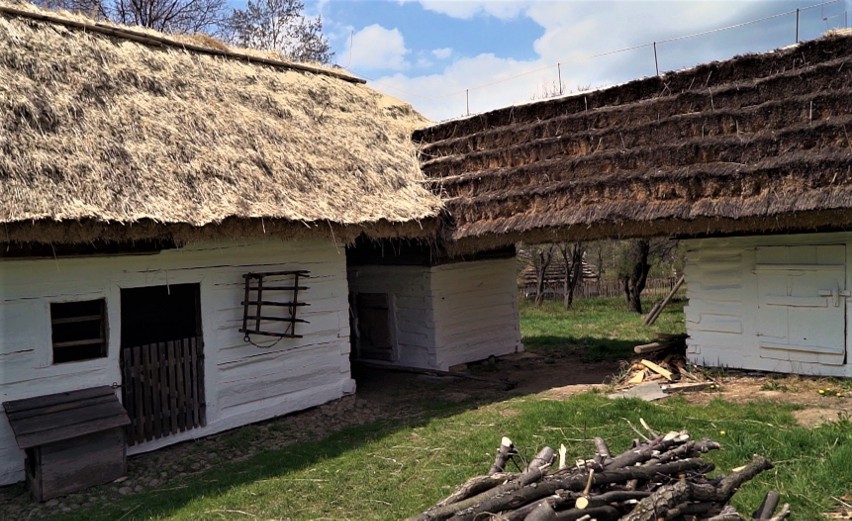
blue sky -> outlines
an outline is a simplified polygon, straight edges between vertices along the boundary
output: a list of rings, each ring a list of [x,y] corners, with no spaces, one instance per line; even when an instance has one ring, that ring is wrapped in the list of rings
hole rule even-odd
[[[336,63],[367,79],[373,88],[409,102],[428,118],[437,121],[518,103],[524,103],[558,89],[558,62],[565,92],[609,86],[656,73],[652,43],[656,40],[661,73],[749,52],[763,52],[795,42],[795,14],[784,15],[743,27],[677,41],[663,41],[774,16],[800,8],[800,39],[814,39],[830,28],[843,27],[852,5],[852,0],[843,0],[810,9],[819,0],[658,1],[636,0],[619,1],[401,0],[307,0],[307,13],[322,15],[326,33],[336,54]],[[637,46],[634,50],[602,56],[595,55]]]

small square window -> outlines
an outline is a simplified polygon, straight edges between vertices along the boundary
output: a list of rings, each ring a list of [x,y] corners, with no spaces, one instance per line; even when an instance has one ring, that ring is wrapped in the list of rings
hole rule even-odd
[[[51,317],[53,364],[107,357],[107,343],[106,308],[104,299],[97,300],[59,303],[51,303]]]

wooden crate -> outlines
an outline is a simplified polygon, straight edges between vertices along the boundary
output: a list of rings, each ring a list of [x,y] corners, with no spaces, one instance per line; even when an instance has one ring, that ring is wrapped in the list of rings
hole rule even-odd
[[[7,402],[3,405],[19,446],[26,451],[26,483],[34,498],[43,501],[114,480],[126,474],[126,448],[124,426],[131,422],[111,387],[94,388]]]

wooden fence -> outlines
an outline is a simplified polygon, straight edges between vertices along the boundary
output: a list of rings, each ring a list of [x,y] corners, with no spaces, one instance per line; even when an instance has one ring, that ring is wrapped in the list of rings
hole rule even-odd
[[[122,384],[122,401],[132,422],[128,429],[128,444],[132,445],[201,426],[206,425],[203,367],[203,344],[200,336],[122,348],[121,354]]]
[[[575,299],[598,297],[624,297],[624,292],[622,284],[619,280],[584,279],[578,285],[575,291]],[[645,297],[658,297],[663,298],[674,286],[677,282],[677,277],[666,277],[664,278],[649,278],[642,294]],[[563,284],[560,280],[545,283],[544,292],[544,300],[563,300]],[[536,286],[527,284],[524,289],[523,296],[529,299],[534,299],[536,295]]]

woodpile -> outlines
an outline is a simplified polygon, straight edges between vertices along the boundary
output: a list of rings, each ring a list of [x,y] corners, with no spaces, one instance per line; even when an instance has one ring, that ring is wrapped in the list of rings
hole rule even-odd
[[[471,478],[450,495],[408,521],[483,521],[487,519],[505,521],[546,521],[550,520],[597,521],[619,520],[628,521],[731,521],[748,519],[728,504],[739,487],[760,473],[773,467],[765,457],[755,455],[751,462],[725,476],[711,479],[706,475],[714,469],[714,464],[700,458],[703,453],[721,448],[718,443],[708,439],[692,440],[686,431],[657,434],[642,421],[649,436],[634,428],[645,440],[635,439],[630,449],[618,455],[611,454],[607,444],[602,438],[594,438],[595,452],[594,457],[567,463],[564,445],[557,451],[545,446],[524,468],[517,464],[518,453],[509,438],[503,438],[494,463],[487,474]],[[771,491],[749,519],[782,520],[790,514],[786,503],[776,515],[779,495]],[[514,463],[519,472],[505,472],[508,462]]]
[[[641,355],[631,362],[629,369],[615,384],[620,387],[651,381],[657,381],[664,384],[679,382],[685,383],[689,382],[698,384],[713,383],[704,376],[687,370],[686,349],[686,335],[657,334],[654,342],[634,346],[634,352]]]

